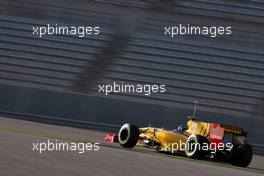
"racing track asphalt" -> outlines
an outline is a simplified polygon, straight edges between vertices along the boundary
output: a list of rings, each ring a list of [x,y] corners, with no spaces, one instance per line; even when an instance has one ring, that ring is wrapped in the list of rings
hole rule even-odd
[[[206,176],[224,176],[228,175],[237,176],[243,176],[264,175],[264,156],[254,156],[252,163],[248,168],[240,168],[229,165],[204,161],[192,160],[182,157],[156,153],[146,150],[139,149],[129,150],[120,148],[118,144],[110,144],[102,142],[105,134],[101,132],[46,124],[0,117],[0,176],[26,176],[30,175],[47,176],[99,176],[138,176],[142,175],[147,176],[174,175],[189,176],[187,175]],[[87,151],[83,154],[79,154],[75,151],[51,151],[40,154],[36,151],[32,151],[32,142],[45,142],[49,139],[51,140],[59,139],[63,141],[82,142],[80,141],[93,142],[101,142],[100,151]]]

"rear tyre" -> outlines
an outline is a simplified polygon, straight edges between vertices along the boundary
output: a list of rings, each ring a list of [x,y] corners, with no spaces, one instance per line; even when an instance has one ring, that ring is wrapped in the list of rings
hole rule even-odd
[[[118,136],[118,141],[122,147],[128,148],[132,148],[137,144],[139,137],[139,130],[137,126],[136,128],[136,126],[132,124],[127,123],[125,124],[120,128]]]
[[[209,144],[208,140],[205,137],[197,135],[192,135],[190,136],[189,136],[186,142],[185,155],[190,158],[197,159],[203,159],[208,153],[208,151],[206,151],[202,150],[202,146],[206,144]]]
[[[230,159],[231,159],[231,164],[236,166],[245,167],[249,165],[252,159],[253,153],[252,146],[247,143],[240,145],[234,148],[233,154]]]

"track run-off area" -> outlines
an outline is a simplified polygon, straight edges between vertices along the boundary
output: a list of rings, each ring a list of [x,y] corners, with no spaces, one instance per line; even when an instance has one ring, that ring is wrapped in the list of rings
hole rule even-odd
[[[116,144],[102,142],[106,133],[97,131],[63,126],[59,126],[35,122],[0,117],[0,175],[7,176],[12,176],[16,175],[23,176],[33,175],[44,176],[48,176],[52,175],[57,176],[73,175],[80,176],[114,176],[119,175],[134,176],[145,175],[143,176],[174,175],[218,176],[227,176],[225,175],[239,176],[264,175],[264,156],[254,155],[252,163],[246,168],[235,167],[231,165],[209,161],[192,160],[182,156],[163,154],[139,147],[132,149],[125,149]],[[76,151],[45,151],[41,153],[37,151],[33,150],[33,143],[47,142],[48,140],[52,142],[63,141],[77,143],[100,143],[100,149],[87,151],[80,153]]]

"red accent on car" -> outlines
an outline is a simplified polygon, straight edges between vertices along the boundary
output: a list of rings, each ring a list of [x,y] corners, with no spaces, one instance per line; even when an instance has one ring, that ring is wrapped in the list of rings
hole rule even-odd
[[[219,142],[220,144],[223,140],[224,136],[224,128],[221,127],[220,124],[212,123],[211,125],[210,123],[209,139],[209,140],[211,143],[212,147],[217,148],[219,147]]]
[[[106,135],[104,141],[107,142],[115,143],[118,142],[118,135],[117,134],[109,133],[107,134]]]

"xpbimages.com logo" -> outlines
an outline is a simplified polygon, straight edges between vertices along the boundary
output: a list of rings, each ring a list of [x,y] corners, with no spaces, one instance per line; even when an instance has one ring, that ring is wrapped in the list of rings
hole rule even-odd
[[[213,38],[220,36],[227,35],[231,35],[232,33],[232,27],[230,26],[199,26],[193,25],[195,26],[188,24],[184,25],[182,24],[178,24],[180,25],[172,26],[164,26],[164,33],[166,36],[175,37],[181,35],[200,35],[209,36]]]
[[[154,93],[165,93],[166,91],[166,85],[162,84],[127,84],[123,82],[119,83],[113,82],[113,84],[99,84],[98,87],[98,92],[106,95],[118,93],[118,94],[125,93],[133,94],[137,93],[138,94],[142,94],[148,96]]]
[[[99,35],[100,33],[100,27],[98,26],[59,26],[58,24],[52,25],[48,24],[44,26],[33,26],[32,29],[32,34],[40,37],[41,38],[46,35],[66,35],[77,36],[81,38],[92,35]]]
[[[178,151],[186,151],[184,150],[193,151],[199,150],[211,152],[213,154],[215,154],[217,150],[221,151],[225,150],[230,151],[233,149],[233,144],[231,143],[200,143],[190,143],[186,144],[186,142],[179,141],[181,142],[177,143],[165,143],[165,145],[159,150],[161,151],[173,153],[175,153]]]
[[[32,145],[32,150],[40,153],[40,154],[45,152],[54,151],[75,151],[80,154],[82,154],[86,152],[87,151],[99,151],[100,149],[100,143],[85,143],[67,142],[63,142],[56,139],[57,140],[53,141],[48,140],[45,142],[33,142]]]

